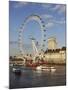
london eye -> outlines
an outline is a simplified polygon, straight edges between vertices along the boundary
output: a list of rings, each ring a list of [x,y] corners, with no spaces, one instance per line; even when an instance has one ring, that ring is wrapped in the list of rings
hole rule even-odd
[[[20,26],[18,36],[18,42],[19,52],[22,56],[24,53],[23,44],[24,44],[22,36],[24,31],[24,29],[26,26],[26,24],[33,20],[37,22],[38,23],[40,27],[41,35],[40,45],[39,50],[36,46],[37,43],[38,45],[38,40],[35,44],[35,39],[32,35],[30,38],[32,42],[32,44],[34,56],[36,56],[43,51],[44,51],[45,44],[46,38],[46,33],[45,24],[42,18],[38,15],[31,15],[27,17],[26,17],[24,21]]]

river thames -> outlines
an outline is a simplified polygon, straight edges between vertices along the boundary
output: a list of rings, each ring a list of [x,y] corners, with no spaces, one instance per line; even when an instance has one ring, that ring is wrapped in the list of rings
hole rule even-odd
[[[55,65],[53,66],[57,69],[56,70],[55,72],[44,71],[40,71],[36,70],[26,69],[22,67],[21,66],[21,71],[22,71],[21,75],[16,75],[12,72],[12,68],[10,66],[10,73],[9,71],[10,77],[9,76],[10,83],[9,88],[13,89],[14,88],[24,88],[37,87],[41,87],[56,86],[61,86],[66,85],[66,66],[64,65]]]

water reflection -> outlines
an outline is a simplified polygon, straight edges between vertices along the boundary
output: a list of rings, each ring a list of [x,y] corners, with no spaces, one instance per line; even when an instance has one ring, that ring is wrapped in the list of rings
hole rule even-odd
[[[51,72],[51,71],[42,70],[44,71],[40,70],[36,70],[22,69],[22,74],[20,76],[16,75],[13,73],[12,73],[11,69],[10,72],[10,88],[20,88],[35,87],[39,87],[48,86],[52,86],[56,85],[54,86],[59,85],[65,85],[66,83],[66,77],[65,66],[55,66],[56,70]]]

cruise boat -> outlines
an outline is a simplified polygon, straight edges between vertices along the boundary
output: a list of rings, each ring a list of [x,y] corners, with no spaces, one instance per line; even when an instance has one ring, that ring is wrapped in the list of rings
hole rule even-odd
[[[55,67],[51,67],[43,66],[39,65],[41,66],[37,66],[36,69],[37,70],[47,71],[54,72],[56,71]]]

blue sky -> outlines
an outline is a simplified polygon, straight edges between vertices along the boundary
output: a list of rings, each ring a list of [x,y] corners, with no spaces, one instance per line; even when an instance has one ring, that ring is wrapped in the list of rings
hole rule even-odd
[[[19,1],[15,2],[17,1],[10,1],[9,4],[9,30],[10,38],[9,40],[13,42],[14,40],[14,42],[18,40],[18,31],[22,23],[23,25],[25,18],[33,14],[39,15],[43,20],[45,22],[45,26],[46,28],[44,29],[48,30],[46,32],[46,40],[50,37],[54,37],[52,36],[56,37],[58,43],[58,47],[66,46],[65,45],[65,39],[66,35],[65,37],[66,29],[65,31],[66,19],[65,21],[66,15],[66,5],[62,4],[55,4],[39,3],[25,2]],[[23,39],[25,47],[27,52],[29,52],[31,49],[28,50],[28,46],[30,49],[31,45],[30,45],[31,43],[30,38],[29,40],[30,35],[34,36],[39,43],[40,43],[41,36],[40,25],[39,26],[38,22],[34,21],[28,21],[30,22],[26,24],[24,30],[23,34],[21,35],[23,35]],[[18,52],[18,45],[17,43],[15,44],[10,44],[10,54],[13,55],[17,54]],[[46,49],[47,47],[47,40],[46,42]]]

